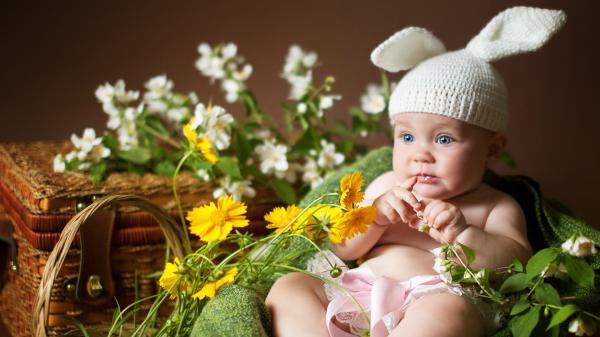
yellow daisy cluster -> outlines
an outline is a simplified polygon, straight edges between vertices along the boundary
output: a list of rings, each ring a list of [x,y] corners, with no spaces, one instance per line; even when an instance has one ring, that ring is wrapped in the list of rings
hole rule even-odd
[[[375,220],[376,210],[373,206],[363,207],[357,207],[364,197],[364,193],[360,191],[363,184],[363,178],[358,171],[343,177],[340,182],[340,204],[343,208],[327,205],[316,205],[304,210],[292,205],[286,208],[280,207],[274,209],[264,217],[268,223],[267,228],[275,228],[276,232],[289,231],[296,233],[305,233],[312,241],[321,241],[327,235],[332,243],[339,244],[357,234],[366,232],[369,224]],[[297,221],[292,222],[297,217]]]

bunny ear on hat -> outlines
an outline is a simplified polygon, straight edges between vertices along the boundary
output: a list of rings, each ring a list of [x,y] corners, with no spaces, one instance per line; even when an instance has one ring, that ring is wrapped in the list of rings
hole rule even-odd
[[[411,69],[425,59],[444,53],[446,49],[442,42],[426,29],[415,27],[409,27],[397,32],[379,45],[371,54],[371,61],[378,67],[390,72],[396,72]]]
[[[514,7],[506,10],[495,16],[481,31],[481,32],[470,41],[465,49],[469,51],[474,55],[488,62],[491,62],[509,56],[535,51],[541,47],[563,26],[566,21],[566,14],[562,11],[528,7]]]

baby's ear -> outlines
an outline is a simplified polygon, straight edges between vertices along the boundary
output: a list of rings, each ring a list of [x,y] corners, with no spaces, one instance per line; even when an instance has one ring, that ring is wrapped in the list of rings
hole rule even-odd
[[[507,137],[501,133],[497,132],[493,134],[488,146],[487,160],[486,161],[487,166],[492,166],[496,163],[506,147],[507,141]]]
[[[396,72],[411,69],[425,59],[432,57],[445,52],[445,47],[441,41],[426,29],[417,27],[407,27],[391,36],[374,49],[371,55],[372,62],[378,67],[390,72]]]
[[[512,7],[498,14],[482,29],[480,33],[469,42],[466,49],[476,56],[488,62],[494,61],[505,57],[534,51],[540,48],[563,26],[566,21],[566,15],[563,11],[528,7]]]

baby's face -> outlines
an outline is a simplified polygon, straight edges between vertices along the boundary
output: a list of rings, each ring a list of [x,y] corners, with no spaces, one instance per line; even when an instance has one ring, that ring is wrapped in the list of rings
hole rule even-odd
[[[480,185],[487,161],[490,155],[490,144],[493,134],[492,132],[476,126],[443,116],[425,113],[402,113],[394,117],[394,137],[393,168],[396,179],[400,183],[414,176],[418,178],[413,190],[419,198],[446,200],[461,195],[474,189]]]

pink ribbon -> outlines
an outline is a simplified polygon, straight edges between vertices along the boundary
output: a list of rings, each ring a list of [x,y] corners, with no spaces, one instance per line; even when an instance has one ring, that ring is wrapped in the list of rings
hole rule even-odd
[[[438,275],[420,275],[404,281],[398,281],[385,277],[376,277],[368,266],[364,265],[358,268],[344,272],[341,276],[340,285],[350,293],[370,317],[370,337],[386,337],[389,333],[383,320],[386,315],[398,311],[399,315],[396,319],[399,321],[403,316],[407,298],[414,289],[419,286],[429,286],[438,284],[443,282]],[[327,328],[331,337],[354,337],[355,335],[343,330],[334,323],[334,316],[339,315],[349,315],[353,317],[363,314],[353,300],[343,292],[331,300],[327,308],[326,317]]]

